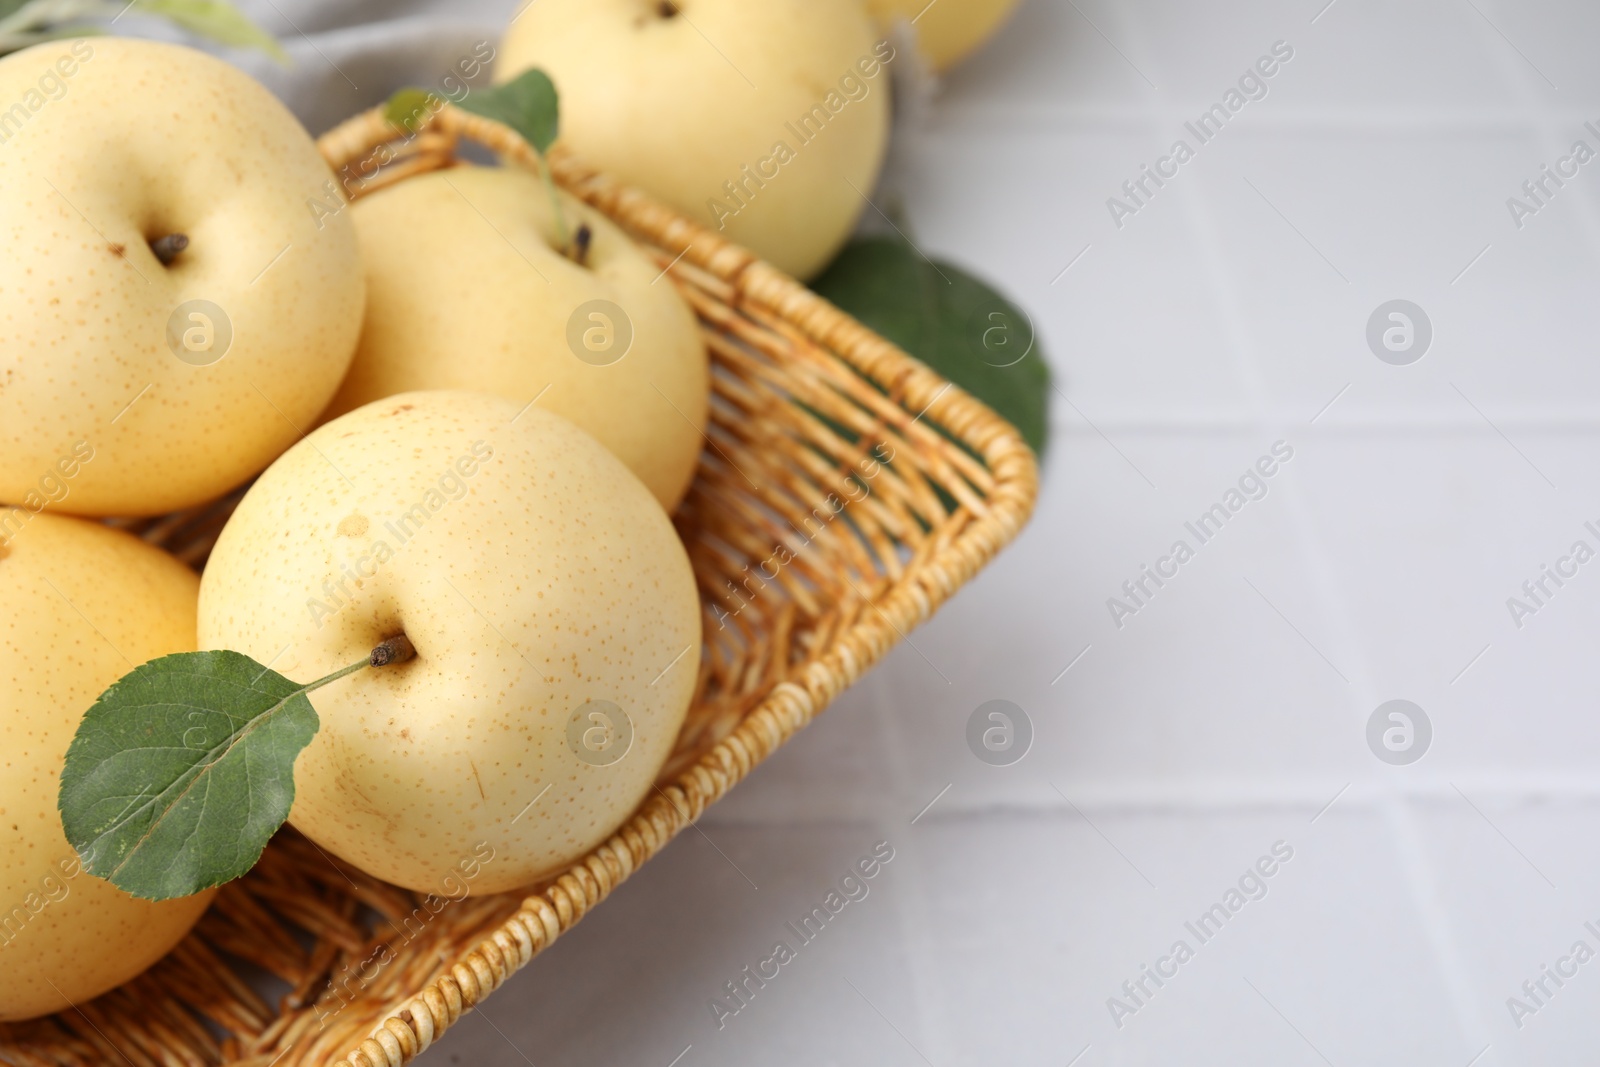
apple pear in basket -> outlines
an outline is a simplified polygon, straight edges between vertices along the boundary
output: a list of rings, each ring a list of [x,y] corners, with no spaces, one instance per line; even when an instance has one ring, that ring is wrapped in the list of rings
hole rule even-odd
[[[474,893],[522,887],[581,857],[613,832],[646,796],[675,742],[694,689],[701,641],[699,600],[688,558],[667,516],[643,484],[595,440],[558,415],[487,394],[438,391],[401,394],[367,405],[325,424],[273,464],[252,487],[223,531],[204,573],[200,601],[200,646],[236,650],[295,680],[321,678],[402,633],[416,652],[410,661],[360,672],[316,691],[317,733],[295,762],[291,822],[321,847],[377,877],[419,891],[440,893],[462,863],[479,864]]]
[[[138,663],[195,648],[196,574],[168,554],[128,534],[80,519],[0,507],[0,815],[0,993],[0,1022],[34,1017],[84,1002],[146,970],[184,936],[210,902],[211,892],[159,902],[137,898],[90,874],[65,834],[57,805],[57,780],[75,728],[98,694]],[[137,788],[115,802],[121,809],[150,800]]]
[[[274,95],[235,67],[193,49],[139,40],[98,37],[36,45],[0,60],[0,102],[11,109],[0,114],[0,410],[0,501],[24,503],[62,455],[82,440],[93,453],[56,509],[86,515],[151,515],[210,501],[259,471],[310,427],[337,387],[354,351],[365,296],[358,244],[347,214],[314,207],[339,200],[338,187],[307,133]]]
[[[562,192],[558,197],[562,218],[537,176],[520,168],[454,167],[413,177],[357,200],[350,210],[364,253],[370,298],[355,362],[327,414],[337,415],[383,397],[414,390],[466,389],[497,393],[521,407],[531,403],[574,421],[617,455],[669,510],[677,504],[693,478],[710,400],[708,359],[695,317],[665,271],[604,216]]]

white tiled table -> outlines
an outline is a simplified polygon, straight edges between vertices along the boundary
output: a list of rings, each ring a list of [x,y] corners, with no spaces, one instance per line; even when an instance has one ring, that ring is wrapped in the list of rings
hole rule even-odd
[[[1505,1003],[1580,938],[1600,952],[1600,885],[1595,633],[1600,632],[1600,561],[1589,564],[1518,630],[1504,601],[1600,521],[1600,363],[1596,350],[1600,162],[1588,166],[1518,231],[1504,201],[1568,147],[1600,113],[1600,7],[1573,2],[1314,0],[1030,0],[1001,38],[947,82],[924,123],[900,136],[894,180],[922,248],[992,277],[1032,311],[1061,388],[1038,516],[1015,547],[872,675],[425,1057],[433,1065],[994,1064],[1553,1065],[1593,1063],[1600,1043],[1600,961],[1590,961],[1518,1029]],[[386,6],[376,27],[351,8],[263,0],[251,10],[291,41],[301,68],[274,81],[315,130],[433,70],[504,22],[507,2]],[[1232,123],[1119,230],[1105,204],[1279,39],[1295,54]],[[880,839],[896,858],[828,928],[719,1031],[707,1005]],[[1295,458],[1124,627],[1116,628],[1105,604],[1280,439]],[[1018,702],[1037,731],[1032,751],[1008,768],[979,763],[963,740],[972,709],[995,697]],[[1391,697],[1419,703],[1435,728],[1427,757],[1408,767],[1380,763],[1364,740],[1368,715]],[[1367,316],[1394,297],[1422,305],[1436,334],[1420,363],[1391,367],[1367,349]],[[1185,929],[1280,840],[1294,856],[1203,946]],[[1183,937],[1196,951],[1119,1029],[1106,1002]],[[290,17],[358,84],[354,90],[285,21]]]

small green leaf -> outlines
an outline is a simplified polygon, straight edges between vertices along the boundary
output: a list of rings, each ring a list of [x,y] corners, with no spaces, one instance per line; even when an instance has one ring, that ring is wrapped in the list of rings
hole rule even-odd
[[[89,38],[105,35],[104,29],[92,26],[76,25],[67,25],[28,33],[8,34],[0,34],[0,56],[38,44],[60,40]]]
[[[63,38],[89,36],[102,31],[84,26],[84,19],[115,16],[117,8],[102,0],[0,0],[0,56],[44,42]]]
[[[270,837],[287,818],[294,796],[293,762],[318,729],[319,719],[305,693],[330,679],[302,686],[234,651],[171,654],[142,665],[110,687],[86,713],[67,752],[58,801],[66,835],[89,872],[140,898],[159,900],[186,896],[240,877],[255,864]]]
[[[1030,446],[1042,456],[1047,446],[1050,375],[1030,319],[1020,308],[976,277],[948,263],[927,261],[907,240],[894,236],[855,239],[811,286],[820,295],[966,390],[1016,426]]]
[[[532,145],[542,155],[556,139],[559,131],[559,101],[555,85],[542,70],[530,69],[508,83],[483,89],[474,89],[457,104],[464,109],[508,125]]]
[[[420,88],[402,88],[394,93],[385,104],[384,118],[393,125],[413,134],[422,126],[425,117],[429,116],[439,109],[443,102],[436,94]]]
[[[227,46],[255,48],[263,52],[281,64],[288,66],[291,60],[275,37],[258,26],[226,0],[139,0],[133,8],[134,13],[163,17],[196,35]]]

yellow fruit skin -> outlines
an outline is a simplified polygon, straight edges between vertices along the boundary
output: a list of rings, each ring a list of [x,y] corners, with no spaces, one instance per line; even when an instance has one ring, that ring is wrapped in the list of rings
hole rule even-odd
[[[356,202],[351,211],[362,246],[368,279],[367,314],[355,362],[327,414],[331,417],[395,393],[437,389],[466,389],[496,393],[522,406],[531,401],[578,424],[624,461],[670,511],[691,482],[703,441],[709,390],[709,364],[694,315],[659,267],[602,215],[562,193],[570,230],[586,222],[594,235],[583,267],[561,253],[549,197],[538,179],[523,170],[465,167],[413,178]],[[568,331],[576,315],[580,339],[592,322],[580,309],[594,299],[611,301],[631,325],[631,345],[614,363],[609,352],[580,359]],[[621,344],[614,321],[609,343]]]
[[[231,65],[191,49],[139,40],[100,37],[38,45],[0,60],[1,109],[0,120],[0,452],[0,501],[83,515],[155,515],[209,501],[259,471],[309,427],[332,396],[354,352],[364,300],[358,243],[332,177],[304,129],[265,88]],[[212,303],[210,346],[180,359],[167,337],[170,323],[203,347],[204,326],[179,307],[197,299]],[[59,493],[50,492],[52,471],[80,440],[94,455]],[[169,266],[162,266],[147,242],[177,232],[191,241]],[[222,350],[224,323],[231,324],[232,345]]]
[[[898,19],[916,20],[913,28],[921,51],[936,71],[943,72],[954,66],[986,42],[1000,29],[1017,5],[1018,0],[940,0],[930,5],[928,0],[866,0],[872,15],[885,30]]]
[[[196,575],[172,557],[127,534],[77,519],[0,507],[0,1021],[30,1018],[86,1001],[139,974],[166,953],[196,922],[213,893],[159,903],[136,899],[83,871],[64,835],[56,802],[64,755],[83,714],[110,684],[147,659],[195,649]]]
[[[887,141],[890,89],[886,68],[865,79],[856,64],[873,58],[877,38],[859,0],[677,0],[678,17],[661,18],[658,0],[539,0],[523,7],[504,35],[494,77],[503,82],[533,66],[549,73],[561,96],[561,139],[585,160],[713,228],[794,276],[806,279],[823,269],[847,238],[874,188]],[[855,100],[838,92],[839,107],[804,144],[789,127],[827,99],[847,76],[865,88]],[[778,141],[795,153],[762,187],[744,178],[742,168],[770,158]],[[745,183],[750,197],[733,217],[719,215],[707,202],[718,198],[732,208],[724,182]]]
[[[695,685],[700,643],[699,603],[688,559],[664,511],[637,478],[593,439],[559,416],[486,394],[418,391],[376,402],[328,423],[286,453],[255,483],[225,528],[205,570],[200,601],[200,645],[243,651],[297,681],[314,680],[363,657],[378,642],[403,630],[418,649],[410,663],[359,672],[311,695],[322,726],[296,764],[292,823],[331,854],[389,882],[446,897],[520,887],[574,860],[605,839],[645,796],[675,741]],[[583,761],[568,743],[568,721],[581,705],[607,700],[627,711],[635,734],[626,755],[604,767]]]

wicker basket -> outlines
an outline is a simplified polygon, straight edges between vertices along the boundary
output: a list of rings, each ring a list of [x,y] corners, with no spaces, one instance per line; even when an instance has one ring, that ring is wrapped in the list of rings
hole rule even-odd
[[[597,904],[931,614],[1017,533],[1031,512],[1037,488],[1035,458],[1015,429],[981,404],[767,264],[631,189],[621,187],[557,149],[549,161],[557,182],[616,221],[656,258],[698,315],[715,366],[712,417],[696,480],[675,519],[697,573],[708,635],[693,708],[657,790],[615,835],[554,881],[514,893],[446,900],[420,897],[338,864],[292,830],[280,832],[250,875],[225,887],[194,931],[163,962],[119,989],[50,1018],[0,1026],[0,1060],[22,1065],[323,1065],[395,1067],[410,1060]],[[488,146],[508,163],[537,170],[540,159],[510,128],[446,106],[416,135],[402,135],[374,109],[325,134],[318,145],[353,197],[452,162],[463,138]],[[134,528],[200,566],[237,495],[217,504]],[[263,972],[287,987],[274,1006],[262,999]],[[780,544],[793,559],[769,565]]]

